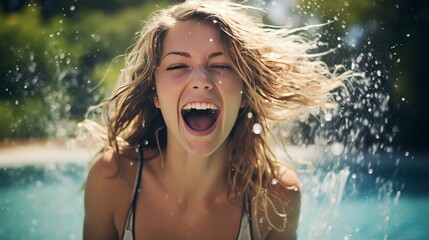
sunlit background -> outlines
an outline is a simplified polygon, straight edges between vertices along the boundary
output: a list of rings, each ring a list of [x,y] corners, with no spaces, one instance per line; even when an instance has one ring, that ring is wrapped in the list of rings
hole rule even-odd
[[[429,239],[429,186],[429,69],[428,64],[429,2],[421,0],[276,0],[240,1],[265,9],[264,20],[267,24],[287,26],[291,28],[323,23],[327,24],[309,32],[315,37],[320,37],[320,50],[336,49],[333,53],[323,58],[329,65],[343,64],[350,69],[365,72],[365,78],[352,84],[349,96],[340,91],[335,93],[335,99],[341,107],[335,113],[294,123],[285,130],[291,154],[314,162],[316,170],[303,172],[301,176],[304,191],[299,233],[299,239]],[[109,94],[124,63],[123,55],[136,39],[136,34],[149,14],[176,1],[98,0],[31,1],[19,0],[2,0],[0,6],[0,239],[81,239],[83,215],[82,186],[94,149],[86,147],[82,136],[76,137],[76,124],[82,120],[89,106],[96,104]]]

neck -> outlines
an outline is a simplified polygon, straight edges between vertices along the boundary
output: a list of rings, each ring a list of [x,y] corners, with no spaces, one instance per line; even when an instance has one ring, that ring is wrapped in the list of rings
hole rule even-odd
[[[214,153],[204,157],[192,155],[177,145],[169,146],[166,149],[163,154],[164,166],[162,172],[162,176],[167,191],[173,193],[183,200],[199,200],[210,199],[215,200],[214,196],[222,196],[218,193],[226,193],[227,189],[227,170],[225,144],[222,144]]]

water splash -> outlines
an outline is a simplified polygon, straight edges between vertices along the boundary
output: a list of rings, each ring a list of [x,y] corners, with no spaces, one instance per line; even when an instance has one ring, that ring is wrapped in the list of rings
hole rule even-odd
[[[303,216],[306,220],[306,226],[300,226],[301,237],[305,239],[339,239],[338,232],[343,232],[341,239],[358,239],[363,228],[373,228],[355,220],[359,217],[344,213],[344,209],[349,207],[344,199],[356,201],[379,201],[378,209],[371,213],[373,218],[381,222],[382,227],[377,229],[379,235],[387,236],[391,217],[390,210],[394,201],[399,200],[400,193],[393,197],[395,192],[399,192],[403,186],[394,179],[394,169],[390,168],[387,170],[385,165],[396,167],[399,160],[392,155],[395,150],[395,141],[398,130],[390,116],[390,98],[387,87],[392,82],[387,62],[383,62],[380,52],[374,50],[378,42],[371,38],[371,33],[379,27],[377,22],[358,24],[348,22],[349,10],[354,5],[348,2],[334,4],[313,0],[292,2],[290,6],[283,1],[258,1],[275,19],[280,8],[287,13],[291,27],[330,22],[321,29],[314,29],[321,32],[318,46],[322,49],[336,48],[334,53],[322,58],[329,65],[338,64],[338,59],[345,59],[341,63],[348,69],[365,73],[365,77],[348,83],[348,91],[338,90],[334,92],[333,98],[340,107],[334,112],[310,117],[307,121],[293,123],[285,131],[285,136],[290,144],[304,147],[315,146],[317,150],[311,159],[315,170],[302,175],[303,197]],[[345,229],[337,226],[337,222],[346,222],[350,229]],[[393,52],[391,58],[396,58]],[[283,21],[282,17],[276,20]],[[399,58],[393,60],[400,62]]]

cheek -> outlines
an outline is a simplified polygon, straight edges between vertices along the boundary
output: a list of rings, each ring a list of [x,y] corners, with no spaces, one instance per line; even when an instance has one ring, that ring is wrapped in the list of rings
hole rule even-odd
[[[241,80],[237,78],[233,79],[225,80],[218,80],[221,81],[217,83],[218,87],[218,88],[222,89],[222,91],[228,98],[231,101],[240,103],[240,107],[242,107],[243,103],[242,96],[243,98],[243,89]]]
[[[181,81],[175,81],[174,79],[163,77],[162,74],[158,74],[160,75],[156,75],[155,81],[156,93],[156,98],[154,98],[154,100],[155,106],[159,108],[163,106],[163,103],[170,103],[171,105],[172,100],[177,97],[178,93],[178,89],[180,89],[181,85]]]
[[[163,84],[159,84],[157,87],[156,93],[156,97],[154,97],[155,106],[159,108],[163,108],[170,107],[175,100],[174,99],[176,98],[176,94],[174,91],[174,89],[170,88],[167,86],[163,86]]]

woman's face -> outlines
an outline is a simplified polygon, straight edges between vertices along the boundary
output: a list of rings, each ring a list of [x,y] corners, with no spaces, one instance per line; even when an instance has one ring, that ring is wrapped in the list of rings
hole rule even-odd
[[[167,127],[168,144],[177,144],[189,153],[198,156],[207,156],[215,152],[226,140],[236,120],[239,108],[245,106],[242,97],[242,83],[233,69],[224,51],[219,32],[216,23],[188,20],[183,22],[179,22],[169,29],[163,42],[163,49],[160,64],[155,73],[157,96],[154,100],[155,104],[161,111]]]

